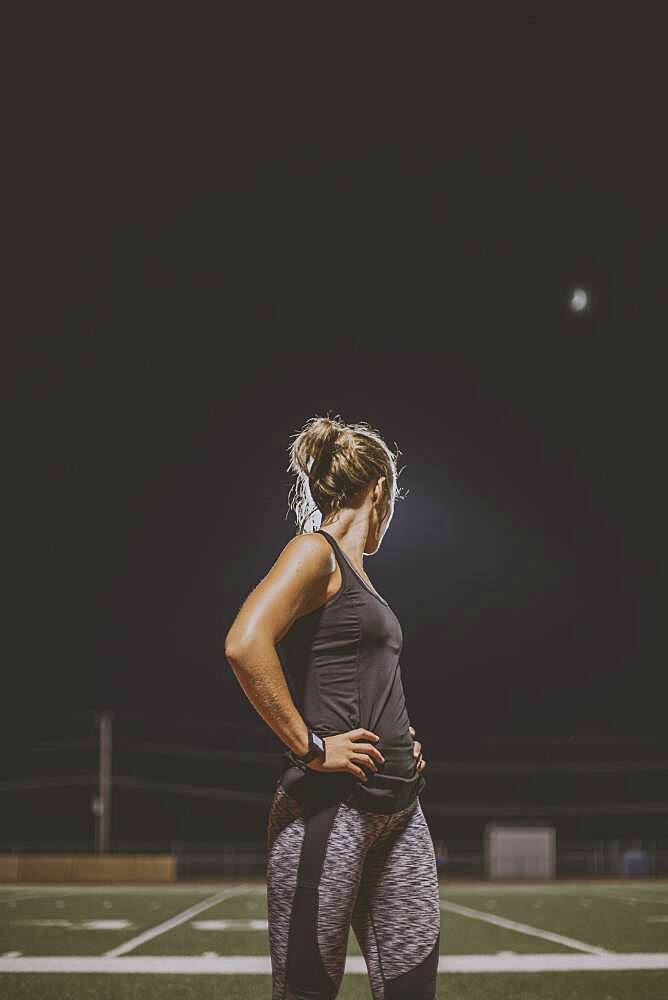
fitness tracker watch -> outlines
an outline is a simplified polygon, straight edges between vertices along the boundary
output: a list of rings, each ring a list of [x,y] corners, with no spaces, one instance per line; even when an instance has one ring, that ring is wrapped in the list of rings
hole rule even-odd
[[[326,751],[324,740],[312,730],[308,729],[309,750],[303,755],[299,756],[289,749],[287,756],[294,764],[304,770],[309,762],[317,757],[321,757],[324,762]]]

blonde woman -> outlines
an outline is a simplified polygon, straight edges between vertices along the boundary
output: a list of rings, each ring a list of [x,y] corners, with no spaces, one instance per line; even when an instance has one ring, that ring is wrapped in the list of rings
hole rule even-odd
[[[396,459],[379,434],[365,423],[347,425],[338,418],[314,417],[306,423],[290,445],[290,471],[296,474],[291,503],[297,517],[297,534],[284,547],[271,569],[246,599],[226,637],[225,653],[247,697],[288,749],[269,813],[267,837],[267,900],[272,973],[272,1000],[329,1000],[338,994],[344,970],[349,930],[352,926],[367,965],[374,1000],[434,1000],[439,955],[440,911],[435,851],[418,795],[426,785],[421,747],[409,722],[399,663],[403,639],[400,621],[364,571],[363,556],[376,553],[389,526],[398,497]],[[323,516],[319,529],[312,528],[315,511]]]

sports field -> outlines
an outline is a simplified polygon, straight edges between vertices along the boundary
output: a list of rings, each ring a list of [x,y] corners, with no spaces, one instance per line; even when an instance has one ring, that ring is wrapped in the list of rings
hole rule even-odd
[[[261,881],[215,883],[180,883],[168,886],[121,886],[33,885],[0,887],[0,997],[4,1000],[187,1000],[244,1000],[271,997],[265,884]],[[668,996],[668,881],[620,881],[530,884],[441,882],[442,922],[438,998],[474,1000],[666,1000]],[[344,1000],[371,998],[364,961],[351,930],[344,981],[338,996]]]

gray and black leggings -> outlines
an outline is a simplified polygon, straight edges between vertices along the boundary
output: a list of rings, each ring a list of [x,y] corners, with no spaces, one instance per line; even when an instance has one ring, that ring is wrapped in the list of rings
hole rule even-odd
[[[267,901],[272,974],[272,1000],[332,1000],[337,996],[343,977],[350,925],[354,932],[367,965],[373,1000],[435,1000],[440,938],[440,900],[434,848],[418,795],[408,807],[392,814],[368,812],[345,800],[304,807],[278,782],[270,809],[267,842]]]

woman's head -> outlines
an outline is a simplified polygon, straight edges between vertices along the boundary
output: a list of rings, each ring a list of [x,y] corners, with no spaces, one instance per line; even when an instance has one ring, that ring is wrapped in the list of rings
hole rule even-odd
[[[381,528],[379,538],[384,533],[393,513],[395,501],[404,497],[398,484],[397,458],[401,453],[398,448],[392,453],[378,432],[364,422],[345,424],[339,417],[315,416],[308,420],[289,446],[290,463],[287,469],[298,477],[290,492],[290,508],[295,512],[298,535],[314,528],[314,514],[318,509],[322,515],[322,523],[329,522],[342,510],[370,504]]]

